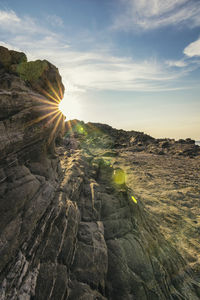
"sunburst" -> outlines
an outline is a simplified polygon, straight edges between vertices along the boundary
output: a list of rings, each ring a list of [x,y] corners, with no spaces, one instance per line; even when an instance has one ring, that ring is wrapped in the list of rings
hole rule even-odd
[[[63,92],[60,84],[58,80],[57,81],[57,91],[48,80],[47,85],[49,88],[49,92],[45,90],[41,90],[43,95],[39,96],[33,95],[34,101],[35,102],[39,103],[34,106],[33,107],[33,112],[39,113],[40,115],[36,118],[25,124],[25,128],[41,122],[44,122],[42,123],[44,127],[48,127],[49,125],[54,124],[53,129],[50,134],[48,141],[49,145],[50,144],[56,135],[57,131],[59,130],[64,131],[65,127],[65,117],[59,107],[59,105],[63,97]]]

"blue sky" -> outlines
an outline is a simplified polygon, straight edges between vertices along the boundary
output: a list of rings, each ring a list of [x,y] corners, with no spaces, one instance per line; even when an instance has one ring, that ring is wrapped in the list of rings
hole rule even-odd
[[[82,120],[106,123],[118,128],[143,131],[157,137],[185,138],[189,137],[200,140],[200,0],[67,0],[37,0],[33,1],[23,0],[0,1],[0,44],[10,48],[26,52],[29,60],[38,59],[47,59],[58,67],[63,78],[66,90],[62,106],[68,119],[78,118]]]

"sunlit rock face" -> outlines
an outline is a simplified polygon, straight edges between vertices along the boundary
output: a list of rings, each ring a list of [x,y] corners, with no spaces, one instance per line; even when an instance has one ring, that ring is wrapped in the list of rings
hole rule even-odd
[[[1,241],[1,253],[0,266],[3,284],[3,288],[0,298],[4,299],[18,298],[16,290],[19,286],[14,288],[16,283],[14,277],[18,283],[23,272],[23,268],[29,266],[27,259],[29,243],[33,236],[39,222],[45,221],[44,212],[48,215],[47,211],[55,193],[55,187],[62,173],[58,158],[55,154],[55,140],[61,129],[63,124],[64,118],[57,108],[61,97],[64,90],[58,70],[48,62],[47,67],[44,71],[38,78],[24,78],[16,70],[24,64],[28,64],[25,54],[9,50],[0,46],[0,199],[1,221],[0,219]],[[11,279],[5,279],[9,270],[12,272]],[[33,281],[37,278],[36,273],[38,272],[32,270],[31,272],[36,272],[33,277]],[[43,92],[43,87],[48,80],[48,84]],[[11,284],[9,292],[5,287],[5,283],[7,287]],[[42,89],[40,95],[39,90],[39,84]],[[14,264],[20,268],[15,270]],[[45,96],[45,92],[48,92],[49,97]]]
[[[152,195],[156,194],[158,198],[155,202],[145,185],[148,181],[143,174],[151,175],[148,170],[149,165],[153,164],[156,172],[166,171],[164,163],[172,164],[169,174],[171,181],[177,180],[177,176],[171,173],[176,165],[180,168],[181,161],[192,160],[193,167],[199,160],[199,148],[194,148],[192,140],[180,141],[175,143],[172,139],[161,143],[168,142],[169,146],[165,152],[161,154],[150,153],[149,149],[156,149],[156,144],[161,141],[135,131],[129,132],[114,129],[108,125],[91,123],[85,124],[77,120],[66,122],[66,132],[63,143],[68,150],[68,154],[72,159],[81,154],[81,158],[73,168],[73,172],[79,171],[79,184],[73,182],[77,188],[75,194],[69,189],[70,198],[77,203],[80,211],[81,221],[78,231],[78,244],[73,265],[71,269],[79,283],[73,285],[76,289],[71,291],[71,299],[80,299],[83,294],[80,283],[83,282],[97,289],[96,276],[91,277],[90,271],[95,267],[95,275],[99,274],[98,269],[99,264],[98,259],[94,259],[94,254],[98,252],[98,247],[95,247],[94,236],[94,224],[101,222],[104,229],[104,241],[102,241],[102,251],[105,251],[105,243],[107,251],[107,260],[101,253],[102,261],[102,271],[107,268],[104,284],[100,284],[98,288],[106,299],[180,299],[199,299],[199,275],[192,272],[191,267],[176,250],[180,237],[178,233],[182,228],[176,228],[177,224],[175,218],[173,228],[176,229],[175,236],[179,239],[173,244],[165,239],[159,230],[163,228],[164,235],[172,227],[171,223],[166,224],[168,214],[165,220],[166,205],[160,203],[161,209],[160,214],[153,214],[156,205],[157,209],[160,195],[168,190],[167,182],[163,181],[163,190],[160,181],[156,180],[154,185],[151,179],[148,187]],[[168,210],[173,209],[172,199],[165,199],[169,204]],[[145,209],[144,204],[147,200],[152,209]],[[195,237],[195,231],[191,240],[186,237],[188,245]],[[184,224],[183,216],[179,215],[179,221]],[[187,179],[192,170],[188,170]],[[180,213],[184,207],[180,205]],[[171,214],[171,221],[175,217]],[[158,161],[159,168],[155,163]],[[147,164],[147,169],[143,166]],[[88,163],[84,163],[86,159]]]
[[[14,51],[10,51],[4,47],[0,47],[0,90],[1,104],[0,116],[1,126],[1,139],[0,144],[1,158],[3,159],[14,151],[22,151],[23,155],[18,156],[24,156],[27,148],[29,156],[38,156],[48,150],[53,152],[54,141],[59,127],[63,117],[58,109],[58,105],[63,96],[64,89],[58,69],[48,62],[44,61],[27,62],[25,54]],[[29,151],[29,144],[31,144],[37,149]],[[55,124],[59,118],[58,127],[55,129]]]
[[[45,60],[39,60],[27,62],[27,58],[25,54],[21,52],[19,52],[12,50],[8,50],[7,48],[0,46],[0,73],[6,74],[5,72],[19,76],[23,80],[24,80],[29,87],[30,85],[32,89],[44,95],[52,100],[56,100],[54,98],[61,100],[63,98],[64,90],[64,86],[62,82],[61,77],[57,68],[49,62]]]
[[[198,284],[181,255],[165,239],[158,229],[152,217],[144,208],[142,197],[136,197],[134,192],[127,184],[127,175],[121,166],[114,167],[111,159],[118,161],[120,150],[117,141],[124,145],[127,137],[119,141],[119,133],[103,135],[100,126],[91,123],[86,127],[83,123],[75,121],[66,125],[67,130],[60,146],[56,145],[56,139],[63,129],[63,118],[58,109],[58,104],[63,94],[64,90],[58,70],[45,60],[29,64],[24,54],[10,51],[2,46],[0,52],[0,208],[1,212],[0,225],[1,250],[0,257],[0,280],[1,284],[0,299],[5,300],[15,299],[58,300],[64,299],[75,300],[85,299],[114,300],[184,299],[195,300],[200,297]],[[155,139],[142,135],[137,138],[139,143]],[[110,127],[106,127],[109,132]]]

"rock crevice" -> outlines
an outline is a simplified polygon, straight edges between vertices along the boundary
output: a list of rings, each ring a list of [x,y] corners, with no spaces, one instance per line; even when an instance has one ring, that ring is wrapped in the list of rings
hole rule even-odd
[[[49,107],[53,104],[57,110],[55,99],[61,98],[64,90],[58,70],[48,62],[28,63],[25,55],[0,47],[0,126],[0,151],[1,155],[0,168],[0,206],[1,210],[0,231],[1,258],[0,263],[0,278],[1,286],[0,299],[5,300],[12,299],[29,300],[66,299],[70,300],[91,299],[108,300],[161,299],[165,300],[174,299],[200,299],[200,286],[190,273],[190,269],[182,257],[160,232],[150,213],[144,207],[142,198],[132,199],[133,191],[119,175],[115,183],[114,177],[117,169],[112,164],[110,158],[117,159],[120,150],[116,143],[116,137],[106,136],[106,147],[102,148],[103,140],[97,136],[103,128],[96,123],[97,132],[95,146],[90,144],[89,137],[91,133],[89,128],[80,130],[82,123],[76,123],[79,133],[67,130],[61,146],[56,145],[56,139],[62,129],[62,124],[56,128],[57,118],[52,119]],[[129,143],[141,143],[155,139],[137,135],[137,139]],[[32,68],[37,70],[33,78],[29,77]],[[106,130],[111,130],[107,125]],[[59,97],[55,96],[60,92]]]

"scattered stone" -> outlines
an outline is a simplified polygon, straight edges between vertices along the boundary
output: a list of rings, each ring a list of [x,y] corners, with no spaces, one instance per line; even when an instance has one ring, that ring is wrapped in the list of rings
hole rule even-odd
[[[159,142],[146,134],[133,131],[128,132],[114,129],[107,125],[78,122],[71,121],[72,131],[66,126],[67,132],[65,138],[61,139],[61,126],[55,127],[56,120],[52,121],[50,116],[44,117],[49,112],[47,103],[60,91],[59,98],[64,90],[58,70],[53,65],[46,61],[27,62],[24,54],[1,47],[0,52],[0,165],[0,207],[1,211],[0,228],[1,249],[0,260],[0,280],[3,284],[0,293],[0,299],[5,300],[13,299],[58,300],[64,299],[73,300],[83,299],[87,300],[158,299],[179,299],[196,300],[200,297],[198,285],[188,265],[170,241],[164,238],[156,223],[156,219],[144,206],[144,195],[136,189],[136,181],[133,181],[133,188],[127,185],[127,173],[120,160],[124,156],[126,168],[130,163],[134,170],[142,164],[144,169],[149,163],[139,164],[130,159],[130,155],[150,155],[148,151],[165,151],[168,156],[171,151],[183,151],[185,159],[195,151],[198,157],[199,148],[195,148],[190,141],[175,143],[168,141],[169,147],[157,147]],[[140,186],[149,180],[153,182],[157,176],[155,172],[143,172],[139,177]],[[152,154],[158,160],[167,156]],[[191,264],[195,262],[189,255]],[[55,144],[58,136],[59,144]]]

